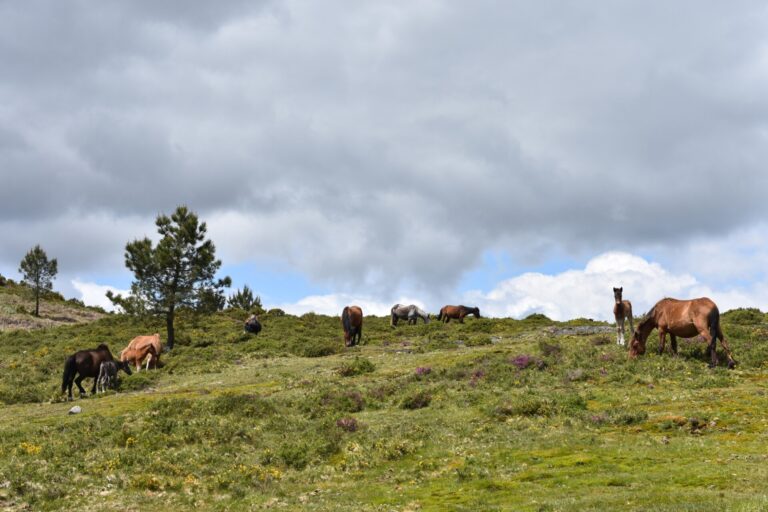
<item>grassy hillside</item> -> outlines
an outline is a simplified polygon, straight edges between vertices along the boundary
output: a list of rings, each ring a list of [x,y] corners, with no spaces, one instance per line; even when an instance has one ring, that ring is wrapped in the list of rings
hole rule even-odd
[[[41,297],[39,317],[33,316],[35,304],[31,289],[0,277],[0,331],[20,329],[36,329],[91,322],[103,317],[105,313],[97,308],[86,307],[79,301],[72,299],[66,300],[58,293],[50,292]]]
[[[526,320],[468,320],[466,324],[403,326],[391,330],[385,318],[365,318],[363,347],[343,348],[338,319],[315,315],[263,317],[264,331],[256,337],[242,333],[243,314],[222,313],[202,318],[181,318],[178,345],[160,370],[123,377],[121,391],[75,401],[84,412],[71,417],[59,391],[64,356],[72,351],[106,342],[115,353],[136,334],[160,331],[161,326],[115,315],[84,325],[0,333],[0,468],[0,507],[11,509],[164,510],[168,508],[210,510],[761,510],[768,509],[766,441],[768,326],[762,313],[747,309],[725,315],[723,326],[740,365],[735,371],[707,369],[703,346],[694,340],[681,341],[681,357],[650,355],[629,362],[607,325],[588,321],[555,323],[539,317]]]

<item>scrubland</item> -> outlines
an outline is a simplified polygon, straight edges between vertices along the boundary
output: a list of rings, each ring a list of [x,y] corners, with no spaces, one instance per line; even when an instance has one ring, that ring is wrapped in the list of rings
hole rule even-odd
[[[257,337],[241,332],[245,313],[234,311],[179,318],[177,348],[163,355],[161,369],[122,377],[119,390],[66,402],[60,390],[64,356],[106,342],[115,354],[135,335],[164,331],[157,322],[110,314],[90,323],[33,330],[7,330],[0,338],[0,508],[39,510],[383,510],[768,510],[768,367],[768,325],[764,314],[753,309],[725,313],[722,324],[739,364],[736,370],[708,369],[702,342],[681,339],[679,357],[655,354],[655,335],[651,335],[648,355],[630,362],[608,324],[583,319],[558,324],[538,315],[525,319],[469,319],[464,323],[390,327],[388,318],[365,317],[362,346],[344,349],[338,318],[309,314],[299,317],[275,314],[262,316],[263,330]],[[66,414],[75,403],[83,413]]]

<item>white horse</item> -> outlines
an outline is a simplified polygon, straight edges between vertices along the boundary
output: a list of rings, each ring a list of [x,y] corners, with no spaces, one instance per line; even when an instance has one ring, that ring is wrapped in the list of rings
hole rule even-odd
[[[615,302],[613,311],[617,326],[617,344],[621,346],[625,345],[624,329],[625,323],[625,319],[629,319],[630,329],[630,333],[634,333],[632,307],[631,302],[626,300],[622,300],[623,287],[617,288],[613,287]]]
[[[391,327],[397,326],[398,320],[407,320],[409,325],[416,325],[420,317],[425,323],[429,323],[429,315],[417,306],[412,304],[408,305],[396,304],[391,308]]]

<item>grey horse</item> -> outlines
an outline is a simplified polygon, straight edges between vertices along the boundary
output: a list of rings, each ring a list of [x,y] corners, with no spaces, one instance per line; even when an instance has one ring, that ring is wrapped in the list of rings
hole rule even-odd
[[[413,325],[417,324],[419,317],[423,320],[425,324],[430,322],[429,314],[417,306],[412,304],[411,305],[395,304],[391,310],[391,327],[397,326],[398,320],[407,320],[409,325]]]

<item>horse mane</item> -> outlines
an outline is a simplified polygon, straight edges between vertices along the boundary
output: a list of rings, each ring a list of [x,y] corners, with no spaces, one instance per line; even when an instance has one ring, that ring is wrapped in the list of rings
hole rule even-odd
[[[96,350],[105,350],[109,352],[109,347],[104,343],[100,343],[102,344],[99,344]]]

